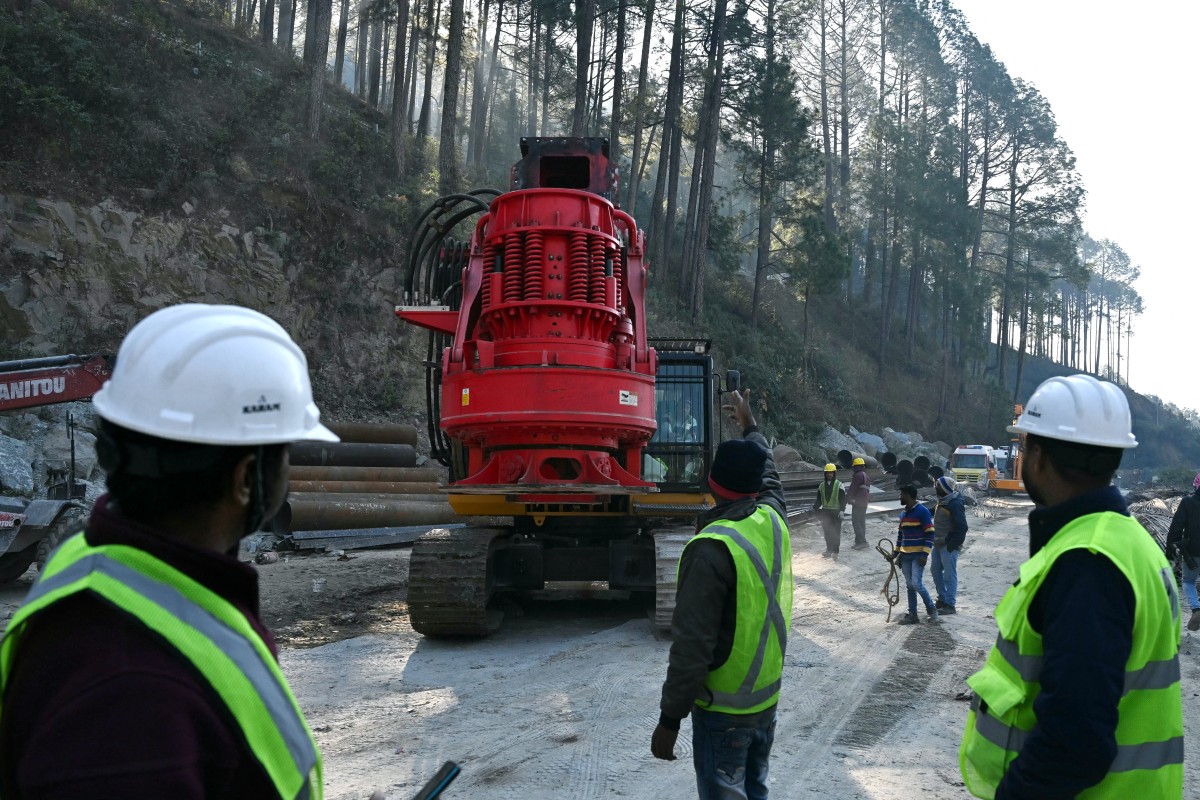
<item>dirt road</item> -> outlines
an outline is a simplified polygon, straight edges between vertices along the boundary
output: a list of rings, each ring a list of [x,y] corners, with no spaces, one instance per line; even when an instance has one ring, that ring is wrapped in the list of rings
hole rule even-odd
[[[328,798],[365,800],[377,788],[394,800],[411,797],[446,758],[460,762],[464,771],[445,796],[491,800],[578,800],[613,797],[694,798],[689,722],[683,725],[675,762],[655,761],[648,753],[670,641],[654,634],[642,606],[606,593],[552,600],[545,596],[509,606],[503,629],[483,641],[429,641],[412,632],[405,615],[406,550],[334,556],[289,556],[286,562],[262,566],[263,614],[283,645],[282,663],[323,749]],[[935,626],[902,627],[883,623],[888,609],[880,591],[887,565],[876,552],[844,550],[838,563],[819,558],[824,543],[817,529],[807,526],[793,532],[796,599],[771,771],[772,798],[935,800],[968,797],[959,777],[956,754],[967,705],[954,699],[996,638],[992,611],[1026,555],[1025,507],[998,504],[967,512],[971,530],[961,562],[960,613]],[[1190,749],[1200,733],[1200,636],[1184,632],[1182,652],[1184,709]],[[1200,782],[1198,761],[1189,757],[1185,796],[1194,797]],[[21,590],[0,591],[0,618],[6,617],[20,600]],[[870,541],[893,534],[888,518],[869,521]]]

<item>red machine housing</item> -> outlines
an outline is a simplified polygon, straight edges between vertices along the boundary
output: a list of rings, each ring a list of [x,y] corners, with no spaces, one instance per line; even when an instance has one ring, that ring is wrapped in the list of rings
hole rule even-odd
[[[452,484],[458,491],[515,485],[536,492],[645,492],[655,485],[641,478],[642,449],[655,431],[655,351],[647,343],[644,314],[645,283],[644,236],[633,219],[606,198],[615,194],[617,173],[608,160],[606,139],[522,139],[523,160],[512,168],[514,190],[496,196],[474,229],[462,278],[462,302],[456,311],[401,306],[396,313],[408,322],[452,335],[451,345],[442,352],[441,428],[467,449],[467,477]]]
[[[111,373],[110,359],[102,355],[81,356],[67,355],[0,362],[0,411],[4,411],[41,406],[91,398],[108,379]]]

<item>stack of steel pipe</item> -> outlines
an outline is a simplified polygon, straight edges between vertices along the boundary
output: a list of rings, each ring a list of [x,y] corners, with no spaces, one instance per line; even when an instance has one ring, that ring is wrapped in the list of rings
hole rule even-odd
[[[361,423],[333,423],[328,426],[343,439],[339,443],[303,442],[290,447],[291,467],[288,499],[270,524],[277,535],[305,534],[308,541],[318,532],[328,539],[343,534],[350,536],[370,530],[376,532],[417,526],[447,524],[459,521],[440,489],[438,471],[430,467],[416,467],[416,429],[408,425]]]

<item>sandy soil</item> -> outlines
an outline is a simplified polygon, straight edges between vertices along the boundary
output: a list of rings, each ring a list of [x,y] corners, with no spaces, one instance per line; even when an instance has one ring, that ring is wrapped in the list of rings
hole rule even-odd
[[[615,797],[694,798],[688,721],[681,732],[675,762],[655,761],[648,752],[670,641],[654,633],[642,606],[613,592],[542,594],[507,604],[504,627],[480,641],[434,641],[417,636],[408,625],[404,605],[408,550],[289,557],[261,568],[264,615],[283,645],[282,663],[324,753],[328,798],[364,799],[378,789],[394,800],[411,797],[447,758],[464,768],[444,797],[538,800]],[[793,531],[796,597],[771,774],[772,797],[932,800],[968,797],[957,770],[957,749],[967,705],[954,699],[996,638],[992,611],[1027,553],[1024,517],[1029,507],[995,501],[968,512],[971,531],[960,565],[960,613],[935,626],[904,627],[884,624],[888,604],[880,594],[887,566],[877,552],[844,550],[838,563],[819,558],[824,544],[818,529],[807,525]],[[1190,741],[1200,732],[1200,636],[1184,631],[1182,651],[1184,709]],[[0,619],[9,616],[24,592],[20,587],[0,590]],[[894,523],[883,517],[869,520],[869,539],[891,537]],[[1200,763],[1189,758],[1185,796],[1197,796]]]

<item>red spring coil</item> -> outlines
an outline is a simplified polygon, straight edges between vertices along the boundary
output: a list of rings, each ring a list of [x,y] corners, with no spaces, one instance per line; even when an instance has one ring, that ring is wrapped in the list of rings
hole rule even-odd
[[[590,302],[594,304],[604,304],[605,300],[604,284],[605,272],[605,250],[604,241],[598,236],[592,236],[590,244],[589,295]]]
[[[629,307],[627,292],[628,288],[627,283],[626,265],[619,251],[612,255],[614,262],[614,273],[616,285],[615,295],[618,308],[625,309]]]
[[[575,232],[570,235],[568,258],[569,277],[568,282],[568,299],[573,302],[588,302],[589,263],[588,236],[585,232]]]
[[[485,244],[483,248],[483,274],[480,288],[481,304],[481,308],[485,311],[489,309],[491,305],[490,290],[490,276],[494,270],[495,262],[495,250],[492,246]]]
[[[544,273],[545,269],[544,254],[544,233],[534,229],[527,234],[525,249],[526,255],[524,265],[525,279],[524,300],[529,301],[546,300],[544,290]]]
[[[505,303],[519,303],[523,298],[522,286],[523,282],[523,235],[521,231],[514,230],[507,233],[505,238],[504,255],[503,299]]]

